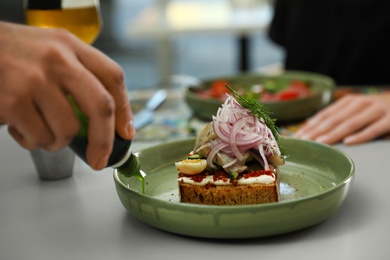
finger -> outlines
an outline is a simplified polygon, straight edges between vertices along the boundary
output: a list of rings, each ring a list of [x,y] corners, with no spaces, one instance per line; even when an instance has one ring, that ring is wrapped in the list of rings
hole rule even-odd
[[[349,116],[353,112],[354,108],[350,107],[338,113],[333,113],[328,117],[323,117],[324,113],[318,117],[316,117],[311,121],[300,129],[296,134],[296,136],[305,139],[309,139],[313,140],[317,138],[330,132],[334,131],[335,127],[343,123]]]
[[[9,132],[14,139],[24,148],[29,149],[44,148],[48,146],[53,142],[54,138],[52,134],[45,123],[41,115],[33,104],[25,102],[18,108],[14,108],[12,115],[8,121],[9,128]]]
[[[317,112],[313,117],[309,118],[306,125],[309,126],[317,125],[320,122],[328,118],[330,118],[342,111],[347,107],[348,107],[352,104],[360,103],[358,102],[353,102],[353,100],[358,98],[358,95],[348,95],[332,104]]]
[[[119,65],[99,51],[88,46],[83,46],[82,51],[78,52],[79,58],[86,68],[88,68],[99,80],[113,97],[115,102],[115,126],[116,130],[120,136],[126,139],[132,139],[136,133],[133,124],[133,117],[129,100],[127,96],[127,91],[124,74]]]
[[[389,120],[384,119],[378,121],[373,124],[367,126],[367,127],[360,131],[355,133],[355,134],[347,136],[343,141],[345,144],[350,145],[357,144],[369,141],[374,139],[385,134],[389,134],[390,130],[389,128],[390,124]]]
[[[45,89],[40,91],[36,90],[33,94],[35,105],[39,109],[43,119],[51,132],[54,138],[53,142],[45,147],[46,150],[55,151],[66,146],[74,137],[78,133],[80,125],[65,94],[59,88],[51,87],[45,87]]]
[[[352,124],[354,123],[349,122],[347,123],[338,125],[330,131],[326,132],[325,134],[319,135],[314,138],[315,141],[327,144],[333,144],[337,143],[341,141],[347,136],[356,131],[348,125]]]
[[[345,137],[350,135],[373,123],[383,116],[384,112],[376,106],[366,106],[366,109],[357,113],[352,114],[325,134],[318,137],[314,140],[325,143],[330,144],[336,143],[342,141]]]
[[[330,115],[334,115],[334,111],[336,106],[332,105],[318,112],[304,123],[295,134],[296,137],[298,137],[306,139],[310,139],[314,138],[317,132],[324,132],[328,130],[327,124],[324,124],[328,118],[332,118],[331,117]]]
[[[342,99],[330,106],[324,109],[310,119],[309,119],[307,123],[300,128],[295,135],[300,138],[313,140],[333,130],[337,125],[341,124],[347,120],[350,116],[355,114],[356,109],[358,109],[360,105],[360,101],[353,102],[353,98],[347,97]]]
[[[88,145],[86,155],[88,164],[93,168],[98,170],[107,166],[108,158],[111,153],[113,144],[115,129],[115,105],[112,97],[96,77],[82,66],[79,62],[78,64],[69,69],[69,73],[64,78],[63,87],[67,93],[70,93],[78,106],[88,118]]]
[[[351,104],[351,99],[355,96],[348,96],[344,98],[339,100],[316,113],[314,117],[310,118],[308,121],[309,124],[313,124],[314,125],[318,123],[320,121],[333,116],[346,107],[346,105]]]
[[[17,127],[12,126],[8,126],[8,132],[13,138],[13,139],[23,147],[27,148],[28,149],[35,149],[36,147],[31,145],[26,142],[24,136],[15,128]]]

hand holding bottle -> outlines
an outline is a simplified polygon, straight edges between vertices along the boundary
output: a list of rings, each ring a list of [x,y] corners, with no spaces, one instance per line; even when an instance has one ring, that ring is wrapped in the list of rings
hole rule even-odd
[[[9,133],[20,145],[28,149],[42,148],[51,151],[55,151],[68,145],[81,128],[66,96],[71,95],[83,113],[87,116],[89,121],[88,144],[86,155],[89,165],[95,169],[101,169],[106,166],[112,149],[115,131],[124,139],[132,139],[135,133],[123,72],[117,64],[102,53],[62,29],[44,29],[28,26],[0,22],[0,122],[8,125]]]

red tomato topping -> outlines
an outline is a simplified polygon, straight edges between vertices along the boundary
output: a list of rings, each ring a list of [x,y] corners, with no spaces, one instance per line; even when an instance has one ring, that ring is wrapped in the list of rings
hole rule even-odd
[[[204,178],[205,180],[206,176],[205,174],[198,174],[196,175],[191,175],[190,178],[195,182],[202,182]]]
[[[215,181],[221,180],[225,182],[227,181],[229,177],[228,174],[223,171],[219,170],[220,171],[215,171],[213,178],[214,182]]]
[[[246,179],[252,177],[257,177],[263,175],[265,175],[274,176],[274,172],[271,170],[257,170],[253,171],[250,171],[244,174],[243,177]]]

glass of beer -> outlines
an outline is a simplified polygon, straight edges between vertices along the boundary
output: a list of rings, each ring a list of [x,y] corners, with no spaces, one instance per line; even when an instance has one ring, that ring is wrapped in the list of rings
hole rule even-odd
[[[102,24],[100,12],[100,7],[99,0],[24,0],[25,13],[26,19],[26,24],[39,27],[50,28],[62,28],[67,30],[75,35],[86,43],[91,44],[95,41],[100,32]]]

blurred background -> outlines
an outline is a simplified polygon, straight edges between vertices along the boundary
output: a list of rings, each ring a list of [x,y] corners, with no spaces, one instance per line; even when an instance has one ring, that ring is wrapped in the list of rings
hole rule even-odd
[[[152,88],[159,86],[169,86],[178,79],[185,79],[189,76],[202,79],[227,75],[244,71],[257,71],[263,68],[272,67],[281,63],[283,58],[283,51],[268,39],[266,31],[269,20],[272,16],[272,9],[267,0],[100,0],[101,11],[103,19],[103,29],[94,46],[109,56],[121,65],[126,75],[127,85],[129,90]],[[24,24],[23,0],[1,0],[0,7],[0,19]]]

